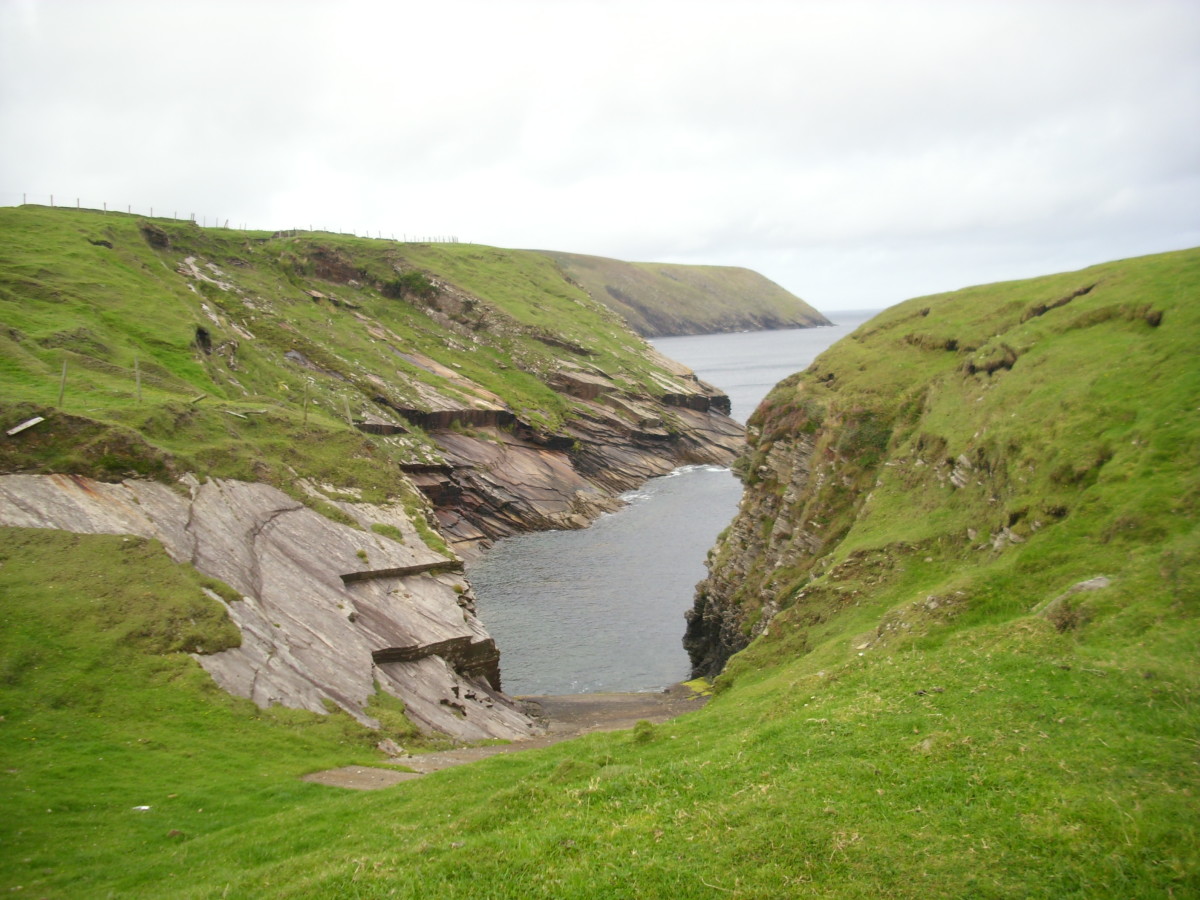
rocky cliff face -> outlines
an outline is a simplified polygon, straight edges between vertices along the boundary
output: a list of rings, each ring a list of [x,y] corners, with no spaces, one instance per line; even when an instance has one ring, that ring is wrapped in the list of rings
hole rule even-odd
[[[836,459],[815,460],[815,439],[802,433],[793,438],[775,441],[761,459],[754,460],[753,484],[744,494],[737,516],[723,535],[716,553],[708,558],[708,577],[698,586],[693,608],[687,612],[684,645],[692,661],[693,677],[713,677],[721,672],[729,658],[765,629],[779,608],[777,586],[766,573],[808,567],[820,554],[831,535],[797,510],[801,498],[813,498],[828,479],[836,477]],[[754,458],[747,455],[744,465]],[[758,447],[752,443],[749,453]]]
[[[0,525],[57,529],[85,533],[132,534],[160,541],[170,556],[232,586],[243,598],[224,605],[243,635],[240,647],[195,657],[221,687],[264,706],[280,704],[324,714],[331,702],[367,725],[378,727],[366,708],[377,687],[403,699],[408,717],[421,727],[464,739],[521,738],[539,730],[500,690],[498,649],[477,618],[460,562],[433,552],[424,546],[403,510],[344,502],[340,506],[364,525],[387,525],[399,539],[333,522],[266,484],[186,478],[177,488],[143,480],[109,484],[72,476],[0,475]]]
[[[6,326],[0,334],[0,420],[10,432],[1,443],[0,524],[139,535],[160,539],[170,555],[232,585],[245,598],[228,606],[243,635],[242,647],[200,659],[219,684],[262,705],[277,703],[322,712],[332,702],[366,723],[375,687],[400,697],[417,725],[467,739],[522,736],[533,724],[500,691],[499,652],[477,619],[460,560],[508,534],[542,528],[579,528],[620,503],[620,493],[685,463],[730,463],[744,438],[721,393],[657,353],[539,254],[465,245],[413,245],[325,234],[247,233],[84,210],[0,209],[0,296]]]
[[[865,620],[852,648],[860,657],[902,633],[916,634],[965,611],[993,604],[1031,609],[1077,581],[1093,579],[1099,566],[1119,567],[1119,558],[1108,552],[1091,561],[1086,547],[1154,539],[1163,503],[1128,494],[1124,486],[1136,472],[1177,464],[1181,424],[1172,410],[1188,409],[1195,392],[1181,328],[1195,316],[1188,285],[1198,280],[1196,250],[1015,283],[983,287],[910,301],[888,310],[822,355],[807,371],[780,382],[748,422],[748,449],[735,466],[747,487],[738,516],[717,545],[689,616],[685,642],[697,676],[719,674],[730,657],[757,639],[791,654],[807,653],[809,637],[826,634],[832,621],[884,603],[876,621]],[[1176,500],[1182,515],[1192,502]]]
[[[685,368],[659,357],[668,372],[661,397],[631,396],[603,377],[575,371],[557,373],[553,386],[570,394],[579,414],[556,435],[538,434],[528,427],[445,429],[430,432],[446,464],[410,474],[435,506],[440,529],[460,555],[473,556],[501,537],[524,531],[583,528],[599,515],[620,507],[619,494],[682,465],[701,463],[729,465],[745,443],[743,428],[729,417],[729,399],[697,379]]]

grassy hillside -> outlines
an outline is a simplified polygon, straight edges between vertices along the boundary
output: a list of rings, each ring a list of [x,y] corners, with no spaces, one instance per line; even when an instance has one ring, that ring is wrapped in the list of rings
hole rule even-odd
[[[544,254],[555,261],[569,278],[596,299],[621,315],[640,334],[647,337],[817,326],[831,324],[824,316],[799,298],[754,271],[735,267],[701,266],[654,263],[630,263],[599,257],[548,251]]]
[[[603,377],[630,400],[658,398],[677,380],[617,316],[571,283],[541,254],[462,244],[404,244],[327,233],[271,233],[199,228],[193,223],[107,213],[27,206],[0,209],[0,417],[6,428],[53,409],[44,424],[0,445],[0,471],[68,472],[110,479],[132,474],[164,479],[185,472],[266,481],[292,491],[297,475],[366,491],[368,497],[411,492],[396,467],[440,462],[440,450],[420,426],[424,416],[448,410],[468,426],[497,409],[537,436],[551,439],[590,408],[550,384],[562,368]],[[374,416],[404,425],[405,433],[377,439],[349,425]]]
[[[278,897],[1183,897],[1200,895],[1200,665],[1200,535],[1195,524],[1200,472],[1200,374],[1193,345],[1200,330],[1200,252],[1190,251],[912,301],[888,311],[778,388],[754,419],[760,435],[746,466],[751,505],[777,517],[738,522],[729,532],[746,536],[736,561],[727,537],[717,564],[743,566],[755,643],[734,659],[708,708],[667,725],[569,742],[540,752],[502,756],[367,795],[296,781],[305,771],[372,758],[369,738],[345,718],[257,710],[214,691],[181,651],[186,619],[220,641],[220,616],[175,615],[163,636],[124,628],[122,611],[146,593],[172,595],[183,610],[203,599],[192,576],[115,539],[7,533],[1,547],[3,693],[0,885],[31,896]],[[1072,585],[1103,574],[1112,584],[1052,603]],[[806,482],[794,465],[806,440],[814,478]]]
[[[774,611],[811,597],[810,584],[837,566],[841,581],[872,592],[907,569],[894,563],[922,553],[923,581],[941,593],[976,596],[971,581],[979,571],[1008,580],[984,591],[995,603],[971,602],[972,618],[985,608],[1011,616],[1056,587],[1101,574],[1115,575],[1129,553],[1161,555],[1165,572],[1189,557],[1200,486],[1200,446],[1197,430],[1200,380],[1193,342],[1199,320],[1200,251],[1190,251],[1104,265],[1078,272],[912,300],[887,310],[822,356],[807,372],[787,379],[770,394],[751,420],[752,448],[739,465],[756,501],[748,516],[760,536],[725,542],[718,554],[738,554],[737,544],[758,550],[750,578],[740,578],[733,599],[751,629],[761,629]]]

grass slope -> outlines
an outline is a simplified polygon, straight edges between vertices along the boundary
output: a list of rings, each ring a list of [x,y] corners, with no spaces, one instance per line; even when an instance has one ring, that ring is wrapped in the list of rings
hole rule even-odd
[[[214,690],[171,640],[142,641],[91,609],[125,608],[132,591],[196,596],[198,585],[145,548],[121,552],[118,538],[53,538],[37,552],[8,552],[0,569],[3,610],[3,825],[0,885],[32,896],[309,897],[1186,897],[1200,894],[1197,614],[1200,610],[1200,538],[1196,526],[1200,391],[1194,352],[1200,255],[1194,252],[1114,264],[1092,271],[929,298],[892,309],[779,389],[758,420],[776,442],[821,416],[831,455],[843,466],[842,498],[855,511],[824,551],[827,564],[776,590],[804,591],[732,665],[708,708],[675,722],[492,759],[367,795],[299,782],[299,773],[371,756],[364,738],[342,720],[257,711]],[[1035,612],[1065,586],[1099,573],[1113,578],[1113,587],[1077,597],[1076,616],[1056,621]],[[957,491],[920,472],[961,454],[979,460],[982,484]],[[965,529],[984,534],[1001,521],[1024,539],[1001,550],[975,549]],[[988,361],[1003,342],[1019,352],[1013,368],[967,375],[964,363]],[[1026,311],[1095,279],[1098,286],[1069,304],[1022,322]],[[927,598],[957,595],[970,597],[950,614],[930,614]],[[843,596],[813,621],[804,601]],[[138,567],[112,574],[111,557],[134,552]],[[1067,512],[1034,530],[1042,501]],[[5,549],[36,538],[6,533]]]
[[[828,319],[799,298],[759,274],[743,268],[652,263],[629,263],[607,258],[544,250],[544,254],[555,261],[572,281],[582,286],[592,297],[620,314],[640,334],[650,337],[829,325]]]
[[[659,396],[664,374],[617,316],[566,281],[552,262],[539,254],[463,244],[419,245],[319,233],[244,232],[119,214],[25,206],[0,209],[0,414],[7,427],[53,409],[51,421],[0,448],[0,471],[66,471],[112,479],[131,472],[156,478],[187,471],[270,482],[287,489],[297,474],[380,494],[405,492],[395,475],[396,464],[438,461],[438,448],[415,426],[405,435],[376,441],[347,426],[346,419],[381,410],[377,397],[405,409],[466,408],[498,401],[534,428],[553,433],[579,413],[575,402],[545,384],[565,359],[603,372],[633,395]],[[440,363],[439,374],[420,357]]]

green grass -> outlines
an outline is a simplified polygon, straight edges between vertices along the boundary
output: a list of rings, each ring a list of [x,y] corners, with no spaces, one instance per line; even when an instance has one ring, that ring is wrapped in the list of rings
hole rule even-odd
[[[604,258],[570,253],[543,251],[574,282],[626,320],[640,334],[650,337],[820,325],[829,322],[811,306],[757,273],[743,268],[652,263],[630,263]]]
[[[157,543],[127,536],[85,536],[29,529],[4,529],[0,552],[0,661],[0,745],[5,763],[0,779],[5,814],[0,829],[0,879],[8,890],[21,885],[34,896],[102,896],[129,891],[152,894],[155,875],[130,861],[178,857],[198,835],[216,833],[323,796],[319,788],[295,780],[298,774],[330,766],[378,759],[372,745],[380,738],[344,715],[321,716],[278,708],[265,711],[221,691],[188,654],[235,646],[241,639],[219,603],[205,595],[204,588],[232,597],[230,589],[170,561]]]
[[[744,581],[742,591],[748,608],[773,594],[775,585],[802,585],[819,572],[813,564],[843,561],[852,554],[919,544],[957,570],[980,556],[976,549],[1004,527],[1036,545],[1061,541],[1077,555],[1081,540],[1105,545],[1119,535],[1146,528],[1142,540],[1161,539],[1194,523],[1200,483],[1200,437],[1194,419],[1200,404],[1200,375],[1190,343],[1200,324],[1194,288],[1200,281],[1200,252],[1188,251],[1099,266],[1079,272],[907,301],[879,316],[822,356],[803,378],[789,378],[772,392],[750,423],[762,433],[742,467],[750,483],[782,498],[787,486],[761,469],[777,442],[787,447],[797,434],[812,434],[820,469],[827,475],[820,490],[793,494],[787,507],[772,508],[773,515],[802,523],[827,546],[831,556],[800,554],[782,567]],[[996,356],[1004,345],[1016,351],[1013,367],[987,375],[965,373],[967,363]],[[1067,304],[1022,322],[1030,309],[1090,285],[1096,287]],[[952,486],[950,477],[960,457],[972,465],[963,488]],[[1146,321],[1143,308],[1164,314],[1157,327]],[[1103,570],[1108,553],[1100,548],[1094,565]],[[1070,578],[1070,564],[1049,576]],[[1081,578],[1091,574],[1074,559]]]
[[[371,760],[368,738],[343,717],[259,711],[216,690],[190,660],[88,623],[105,558],[115,551],[136,556],[138,581],[192,598],[198,585],[146,543],[19,532],[17,541],[34,541],[47,565],[61,552],[81,566],[78,584],[56,580],[53,613],[45,606],[40,566],[25,566],[27,551],[5,559],[5,660],[17,645],[33,645],[42,654],[5,683],[5,819],[0,884],[38,896],[605,897],[646,896],[875,896],[1086,897],[1185,896],[1197,890],[1196,673],[1163,660],[1191,645],[1187,618],[1160,621],[1140,655],[1125,655],[1129,636],[1061,634],[1037,616],[959,631],[934,650],[915,644],[884,656],[846,660],[818,669],[810,659],[743,673],[703,711],[652,729],[589,737],[542,751],[496,758],[366,795],[299,782],[296,776],[319,767]],[[129,602],[124,579],[98,604]]]
[[[485,760],[375,793],[359,793],[300,782],[299,775],[336,765],[382,763],[373,735],[345,716],[258,709],[219,691],[188,652],[236,640],[204,580],[144,540],[6,529],[0,542],[0,805],[0,889],[36,897],[954,897],[1109,898],[1200,896],[1200,665],[1200,532],[1196,527],[1200,395],[1194,351],[1200,254],[1190,251],[915,301],[890,310],[778,390],[754,421],[764,434],[746,466],[753,508],[771,508],[774,521],[821,529],[822,553],[807,560],[762,545],[760,521],[729,529],[714,561],[719,572],[741,534],[756,542],[739,579],[749,600],[775,600],[782,609],[718,680],[708,707],[670,723]],[[258,447],[265,472],[319,472],[340,485],[386,491],[390,450],[338,426],[336,405],[302,413],[267,390],[271,366],[246,352],[245,395],[210,377],[207,399],[192,405],[189,353],[158,344],[163,401],[138,407],[126,379],[92,363],[88,412],[69,408],[4,448],[6,467],[33,467],[61,457],[116,468],[146,460],[256,473],[237,445]],[[299,284],[312,276],[300,242],[243,246],[253,235],[213,236],[166,222],[179,246],[203,246],[214,256],[273,252]],[[782,475],[759,472],[770,442],[782,452],[805,435],[816,443],[820,490],[790,493]],[[58,345],[47,350],[31,317],[11,351],[7,385],[57,378]],[[346,309],[277,296],[281,323],[320,312],[350,342],[328,357],[355,378],[357,354]],[[434,272],[434,256],[457,253],[456,283],[483,284],[488,250],[415,247],[409,266]],[[133,349],[97,325],[73,338],[91,360],[128,359]],[[1071,584],[1103,573],[1112,586],[1073,597],[1070,617],[1041,614]],[[61,285],[29,266],[49,311],[84,289]],[[92,246],[51,232],[40,252],[86,255]],[[402,711],[382,697],[372,707],[408,747]],[[968,375],[965,363],[1003,359],[1005,343],[1018,355],[1012,368]],[[959,455],[972,459],[974,479],[961,489],[944,483]],[[1022,323],[1025,312],[1095,282],[1093,291]],[[1023,541],[995,551],[987,537],[1003,525]],[[5,409],[15,417],[47,401],[18,394]],[[533,304],[504,312],[522,327],[538,326]],[[494,290],[519,295],[520,279],[509,269]],[[332,403],[348,382],[329,383],[312,396]],[[66,313],[41,336],[77,328]],[[338,299],[384,302],[325,285]],[[1164,314],[1156,327],[1139,310],[1148,304]]]
[[[439,446],[415,424],[405,434],[383,438],[360,434],[346,420],[382,410],[379,399],[402,409],[469,408],[485,401],[502,406],[536,431],[558,433],[581,412],[577,402],[546,385],[565,360],[605,373],[634,398],[658,397],[663,372],[646,353],[646,346],[616,315],[568,281],[545,255],[470,245],[403,244],[322,233],[283,234],[200,228],[190,223],[97,212],[27,206],[0,210],[0,416],[8,426],[38,414],[49,421],[0,447],[0,471],[71,472],[109,479],[135,475],[168,480],[185,472],[266,481],[289,491],[300,476],[362,490],[379,499],[410,494],[400,465],[441,462]],[[396,281],[440,288],[397,293]],[[435,374],[421,356],[445,368]]]
[[[410,379],[453,393],[454,385],[402,360],[395,351],[422,353],[452,368],[501,397],[530,423],[554,429],[573,414],[569,401],[545,387],[541,379],[559,365],[562,349],[542,341],[543,337],[575,344],[585,352],[581,360],[648,389],[655,367],[644,358],[644,346],[615,315],[564,280],[552,262],[537,254],[469,245],[409,245],[324,234],[271,238],[252,232],[200,229],[186,223],[161,222],[172,243],[165,249],[147,245],[135,216],[23,206],[1,210],[0,301],[6,326],[3,353],[6,396],[43,404],[57,403],[63,361],[67,363],[65,409],[98,412],[137,406],[135,365],[142,374],[142,405],[203,394],[241,409],[265,403],[298,415],[307,391],[312,415],[339,421],[348,401],[354,414],[377,393],[422,407]],[[375,288],[394,279],[397,269],[424,277],[426,272],[456,287],[440,298],[386,297]],[[352,282],[330,281],[316,261],[331,254],[351,265]],[[204,274],[233,288],[186,278],[175,271],[190,254]],[[286,351],[297,351],[318,368],[308,370],[281,359]],[[212,354],[202,353],[196,343],[196,328],[206,329]],[[304,291],[317,290],[338,302],[311,299]],[[88,243],[106,239],[111,249]]]

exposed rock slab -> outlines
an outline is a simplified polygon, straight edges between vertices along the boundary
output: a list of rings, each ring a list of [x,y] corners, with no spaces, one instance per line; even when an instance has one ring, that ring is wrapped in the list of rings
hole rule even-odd
[[[373,653],[451,641],[459,658],[478,662],[497,657],[494,643],[474,614],[462,575],[444,569],[451,561],[417,541],[400,542],[333,522],[269,485],[215,479],[202,484],[192,479],[178,488],[139,480],[110,485],[75,476],[0,476],[0,524],[93,533],[127,533],[160,540],[172,558],[232,585],[245,599],[228,605],[229,615],[242,631],[243,646],[197,659],[222,688],[264,706],[279,704],[324,713],[330,701],[366,724],[377,725],[365,709],[378,684],[404,701],[409,717],[421,726],[467,740],[522,737],[537,731],[536,725],[493,685],[477,675],[481,665],[456,667],[436,654],[377,666]],[[365,503],[355,509],[365,519]]]
[[[715,393],[704,384],[684,382],[676,386],[695,402],[666,411],[660,403],[606,393],[593,401],[577,399],[579,414],[556,436],[531,435],[518,429],[476,427],[471,433],[447,430],[433,432],[447,466],[414,474],[412,478],[433,503],[440,528],[460,555],[475,556],[502,537],[534,530],[583,528],[600,515],[621,507],[619,495],[680,466],[692,464],[729,465],[744,446],[744,429],[712,403]]]
[[[489,439],[452,432],[437,433],[436,438],[451,468],[441,483],[431,492],[440,526],[459,552],[472,553],[498,538],[525,531],[584,527],[599,514],[617,508],[621,502],[611,493],[579,473],[566,453],[531,444],[500,429],[489,432]]]

